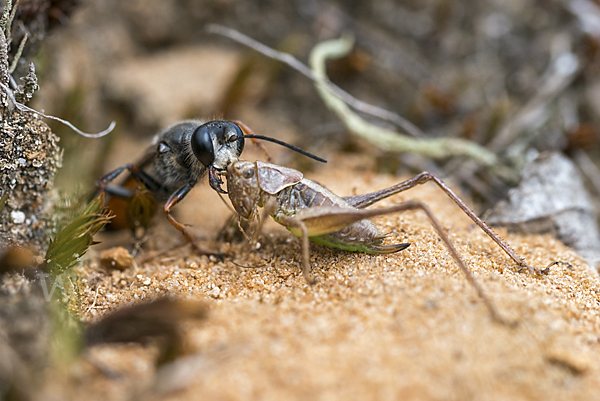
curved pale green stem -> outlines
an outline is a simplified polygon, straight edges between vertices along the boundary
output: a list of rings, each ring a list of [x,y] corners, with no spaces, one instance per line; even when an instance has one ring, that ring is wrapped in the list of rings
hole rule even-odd
[[[320,95],[327,106],[334,111],[352,133],[366,140],[376,146],[387,151],[413,153],[435,159],[445,158],[451,156],[466,156],[486,166],[498,166],[499,162],[496,154],[471,141],[455,138],[437,138],[427,139],[410,137],[388,129],[371,124],[358,115],[337,95],[331,89],[326,83],[328,79],[325,65],[327,60],[343,57],[350,52],[354,44],[353,38],[343,37],[342,38],[323,42],[314,47],[311,53],[309,63],[312,70],[319,80],[315,85]]]

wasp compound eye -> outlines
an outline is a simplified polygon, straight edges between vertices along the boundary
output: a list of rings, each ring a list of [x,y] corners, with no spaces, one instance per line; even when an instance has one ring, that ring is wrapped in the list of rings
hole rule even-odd
[[[197,128],[192,135],[191,140],[191,146],[194,154],[199,161],[205,166],[209,166],[214,162],[215,156],[212,137],[214,134],[214,127],[205,124]]]

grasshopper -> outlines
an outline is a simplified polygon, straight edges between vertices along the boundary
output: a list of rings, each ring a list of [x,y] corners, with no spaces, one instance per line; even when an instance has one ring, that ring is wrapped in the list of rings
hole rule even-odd
[[[382,244],[387,234],[380,233],[374,224],[368,219],[377,216],[411,210],[422,210],[426,215],[456,262],[496,320],[502,321],[493,305],[446,235],[441,225],[424,202],[412,201],[377,209],[364,209],[383,199],[432,180],[522,268],[538,273],[543,272],[527,265],[523,259],[515,252],[448,187],[438,178],[432,174],[424,172],[411,179],[382,190],[362,195],[340,197],[329,190],[313,181],[304,178],[301,172],[293,169],[268,163],[238,160],[227,166],[227,186],[229,199],[238,215],[238,225],[248,240],[253,242],[260,231],[260,226],[268,213],[275,221],[289,229],[292,234],[302,238],[303,264],[303,274],[308,284],[314,284],[315,280],[311,275],[309,261],[309,240],[324,245],[350,251],[364,252],[371,254],[387,254],[400,251],[408,247],[411,243],[405,243],[386,245]],[[258,228],[249,237],[242,228],[242,222],[259,219]],[[262,218],[258,214],[258,207],[263,207],[265,212]]]

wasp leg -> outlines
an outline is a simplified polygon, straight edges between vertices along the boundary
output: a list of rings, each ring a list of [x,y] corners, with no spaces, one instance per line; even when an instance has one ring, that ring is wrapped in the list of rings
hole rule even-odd
[[[124,171],[126,170],[130,170],[132,169],[134,165],[132,164],[127,164],[125,165],[120,167],[106,174],[106,175],[96,182],[96,187],[99,189],[103,190],[107,184],[111,182]]]
[[[184,225],[176,220],[171,214],[171,209],[187,195],[193,187],[195,183],[188,183],[174,192],[167,201],[164,206],[164,213],[172,225],[181,232],[185,239],[189,242],[196,253],[206,255],[213,255],[222,256],[221,253],[201,248],[196,244],[193,238],[186,229]]]
[[[135,192],[134,190],[125,187],[119,186],[107,186],[103,188],[104,192],[114,197],[125,199],[127,199],[133,196]]]
[[[150,192],[159,192],[161,187],[154,178],[150,176],[141,169],[138,164],[127,164],[116,169],[107,174],[96,183],[96,191],[91,191],[94,195],[99,192],[103,192],[111,195],[111,199],[106,203],[106,207],[116,212],[116,218],[112,220],[109,229],[115,229],[123,228],[127,226],[132,229],[135,238],[140,238],[139,228],[147,229],[151,219],[155,212],[155,201]],[[128,177],[119,185],[108,185],[114,180],[126,169],[129,173]],[[141,184],[149,190],[142,190]],[[119,210],[124,211],[124,213],[118,213]]]
[[[155,192],[159,190],[161,186],[155,179],[142,170],[139,169],[139,167],[133,164],[127,164],[110,172],[96,182],[96,188],[101,190],[105,190],[107,185],[118,177],[123,171],[128,170],[130,174],[144,184],[148,190]],[[116,196],[124,197],[117,192],[119,191],[114,191]]]
[[[132,176],[142,182],[149,191],[154,192],[158,192],[162,188],[161,184],[157,182],[154,178],[149,175],[144,171],[139,169],[135,166],[130,169]]]
[[[441,225],[424,202],[412,201],[392,206],[378,209],[360,209],[319,207],[304,209],[299,213],[294,217],[285,219],[285,224],[302,230],[303,240],[308,241],[308,236],[321,235],[337,231],[341,228],[364,219],[388,214],[420,209],[426,214],[435,230],[466,277],[486,306],[495,320],[504,324],[508,324],[500,316],[495,307],[464,262],[444,231]],[[308,246],[304,245],[304,268],[308,270]]]
[[[186,229],[184,225],[176,220],[171,214],[171,210],[173,206],[180,202],[190,191],[194,187],[189,182],[182,187],[176,190],[168,199],[164,206],[164,212],[167,218],[174,227],[179,230],[188,242],[192,244],[192,246],[196,248],[194,241],[192,237]]]
[[[424,172],[410,179],[385,189],[367,194],[342,198],[358,209],[362,209],[390,196],[409,189],[421,184],[431,181],[435,182],[446,194],[451,199],[493,240],[497,243],[512,260],[516,262],[519,267],[527,269],[530,273],[543,274],[544,270],[537,269],[528,265],[523,258],[518,255],[512,248],[481,219],[441,180],[431,173]]]

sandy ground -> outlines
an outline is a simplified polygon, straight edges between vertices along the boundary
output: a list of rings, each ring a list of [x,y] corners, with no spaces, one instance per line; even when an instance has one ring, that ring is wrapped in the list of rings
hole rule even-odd
[[[547,236],[525,237],[499,232],[533,267],[544,267],[555,260],[571,263],[554,266],[548,275],[540,277],[519,271],[511,260],[432,183],[384,201],[382,205],[417,199],[428,203],[501,315],[516,324],[509,326],[496,323],[443,245],[423,213],[413,212],[374,219],[381,231],[393,233],[391,241],[412,242],[411,247],[394,255],[376,256],[343,252],[311,245],[311,265],[319,283],[308,287],[299,271],[300,241],[275,224],[266,226],[259,250],[251,253],[245,243],[234,244],[200,241],[234,256],[223,259],[193,255],[187,246],[141,264],[151,254],[139,254],[133,268],[105,273],[94,256],[81,271],[84,282],[82,305],[84,318],[91,321],[120,306],[165,295],[204,301],[211,309],[207,320],[185,325],[186,355],[154,371],[155,348],[130,345],[95,347],[86,358],[118,374],[109,378],[81,361],[71,395],[95,399],[216,399],[220,400],[343,399],[578,399],[598,397],[600,370],[598,275],[567,247]],[[363,159],[347,157],[335,160],[307,177],[323,183],[339,194],[347,195],[380,189],[395,183],[394,177],[371,174]],[[196,189],[181,206],[179,217],[186,216],[200,239],[219,228],[228,213],[208,187]],[[177,233],[160,221],[152,236],[177,242]],[[259,267],[250,270],[234,265],[239,264]]]

